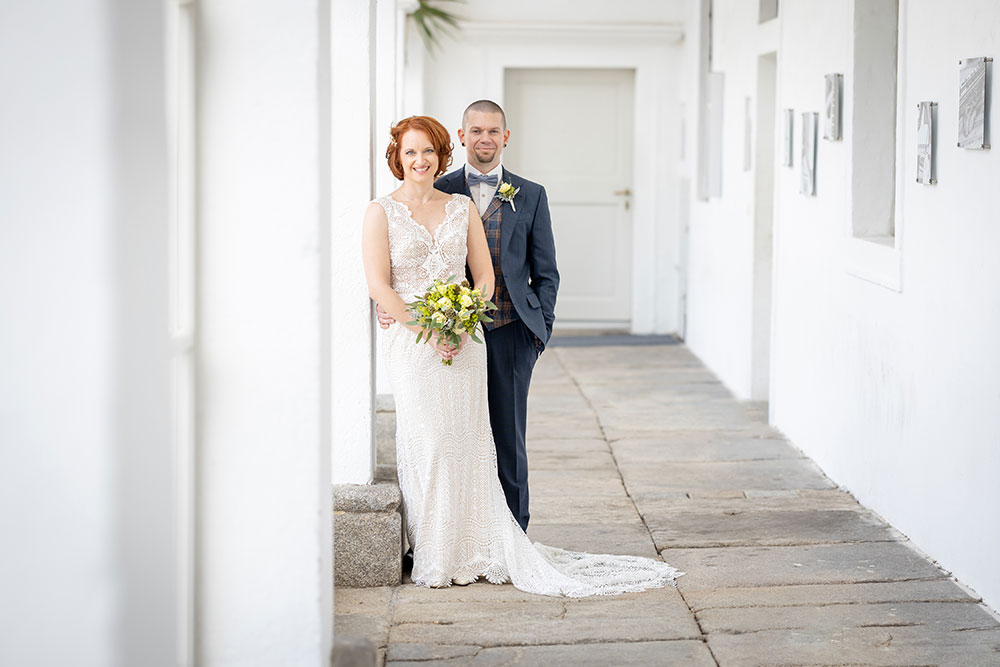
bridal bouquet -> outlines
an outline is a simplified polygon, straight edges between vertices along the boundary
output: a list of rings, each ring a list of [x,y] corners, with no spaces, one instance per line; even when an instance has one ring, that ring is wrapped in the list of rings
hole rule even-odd
[[[458,348],[461,343],[461,334],[467,333],[472,340],[478,343],[484,342],[476,335],[479,322],[493,322],[487,313],[498,309],[493,303],[484,299],[479,289],[472,289],[468,281],[464,280],[457,284],[451,282],[456,276],[452,276],[445,280],[435,279],[433,285],[427,288],[422,298],[407,304],[415,318],[407,324],[420,326],[422,330],[417,334],[416,343],[429,342],[432,335],[436,335],[439,342],[447,342]],[[442,359],[442,364],[451,365],[452,361]]]

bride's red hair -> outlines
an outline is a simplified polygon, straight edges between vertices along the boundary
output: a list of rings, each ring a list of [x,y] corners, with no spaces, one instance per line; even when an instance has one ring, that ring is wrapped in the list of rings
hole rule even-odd
[[[449,140],[449,134],[445,127],[438,121],[432,117],[426,116],[413,116],[402,119],[390,129],[391,139],[386,151],[386,157],[390,170],[397,179],[403,180],[403,173],[402,166],[399,156],[401,138],[408,130],[420,130],[429,137],[439,159],[438,169],[435,178],[443,174],[452,163],[452,153],[453,145]]]

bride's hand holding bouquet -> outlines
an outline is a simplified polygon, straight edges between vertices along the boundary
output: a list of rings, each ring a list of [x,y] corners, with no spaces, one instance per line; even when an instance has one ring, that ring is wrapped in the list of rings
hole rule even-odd
[[[480,291],[472,288],[466,279],[457,284],[452,282],[454,275],[443,281],[437,279],[427,289],[422,298],[407,304],[415,318],[406,324],[421,328],[415,342],[433,343],[442,357],[442,364],[450,365],[463,344],[469,339],[481,344],[483,340],[477,335],[480,323],[494,321],[486,314],[498,308],[484,297]]]

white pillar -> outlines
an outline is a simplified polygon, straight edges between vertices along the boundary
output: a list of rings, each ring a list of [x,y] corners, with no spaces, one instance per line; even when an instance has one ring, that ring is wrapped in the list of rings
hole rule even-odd
[[[401,116],[425,115],[424,100],[424,81],[425,71],[424,62],[426,50],[413,20],[404,12],[400,19],[403,25],[403,44],[406,51],[404,57],[405,69],[402,85]],[[416,8],[416,2],[406,2],[402,6]]]
[[[176,634],[169,361],[167,338],[167,168],[164,105],[163,5],[159,1],[113,2],[82,0],[54,10],[43,3],[0,3],[0,199],[0,529],[5,547],[0,550],[0,665],[173,665]]]
[[[199,332],[199,531],[198,664],[217,666],[325,665],[332,642],[332,559],[329,420],[328,306],[324,251],[328,209],[328,110],[329,6],[321,0],[298,0],[280,3],[239,0],[199,0]]]
[[[401,48],[405,34],[405,13],[398,5],[397,0],[377,0],[376,29],[375,123],[372,134],[373,148],[374,196],[382,196],[396,189],[399,183],[382,158],[389,139],[389,128],[400,119],[399,100],[403,76]],[[376,326],[375,358],[376,378],[376,394],[392,394],[392,387],[381,353],[382,330]]]
[[[375,44],[374,0],[334,0],[331,35],[332,89],[331,105],[332,127],[331,171],[332,175],[332,249],[331,268],[332,320],[332,425],[333,455],[332,476],[334,484],[365,484],[372,482],[375,464],[375,447],[373,430],[374,386],[373,336],[371,307],[361,259],[361,236],[362,216],[373,195],[372,128],[375,112],[371,82]]]

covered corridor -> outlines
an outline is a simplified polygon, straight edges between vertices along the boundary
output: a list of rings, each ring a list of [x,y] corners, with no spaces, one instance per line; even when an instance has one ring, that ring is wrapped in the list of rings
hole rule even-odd
[[[1000,622],[945,572],[912,547],[905,537],[829,480],[815,464],[766,422],[766,404],[740,402],[682,345],[647,346],[554,347],[542,355],[533,378],[529,409],[528,445],[532,500],[529,536],[536,541],[573,550],[657,556],[686,572],[675,588],[602,599],[559,599],[522,593],[510,585],[476,584],[442,590],[418,589],[407,579],[398,587],[335,589],[336,635],[368,638],[388,665],[682,664],[687,665],[833,664],[898,665],[1000,665]]]

